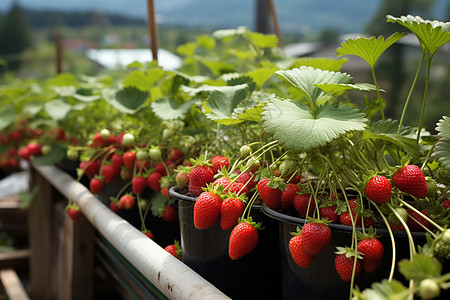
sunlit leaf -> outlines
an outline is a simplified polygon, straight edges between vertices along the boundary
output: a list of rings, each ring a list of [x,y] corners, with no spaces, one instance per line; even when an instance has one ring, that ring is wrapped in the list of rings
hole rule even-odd
[[[368,289],[363,290],[362,294],[364,298],[362,299],[381,300],[390,300],[394,299],[399,300],[407,300],[409,297],[409,293],[403,293],[407,289],[400,281],[394,280],[390,281],[384,278],[381,282],[376,282],[372,284],[371,288],[366,288]]]
[[[318,87],[326,93],[335,94],[339,94],[345,91],[350,90],[358,90],[364,92],[368,92],[375,91],[376,89],[375,85],[367,83],[345,84],[321,83],[323,84],[316,84],[317,88]],[[380,90],[383,91],[385,90]]]
[[[209,119],[217,121],[230,118],[234,118],[232,115],[234,110],[238,105],[242,101],[247,97],[248,92],[247,88],[247,84],[242,84],[240,85],[230,86],[226,89],[217,90],[213,91],[206,101],[204,106],[208,109],[208,113],[206,115]],[[241,122],[238,120],[232,120],[231,119],[232,123]]]
[[[76,84],[77,80],[75,76],[71,74],[67,73],[63,73],[53,78],[48,79],[46,83],[49,85],[62,86],[68,86]]]
[[[134,87],[126,87],[116,92],[115,99],[112,103],[116,108],[123,112],[134,114],[140,107],[142,107],[146,100],[148,96],[148,92],[141,91]]]
[[[253,79],[253,81],[258,85],[256,86],[262,87],[265,82],[271,77],[274,75],[275,71],[277,71],[277,68],[259,68],[248,72],[243,75],[245,75]]]
[[[442,266],[440,262],[436,258],[417,254],[413,256],[412,260],[404,259],[399,262],[398,266],[399,270],[406,279],[411,280],[415,280],[419,281],[427,278],[438,277],[441,275],[442,270]]]
[[[170,120],[180,118],[182,118],[191,107],[195,100],[188,101],[181,104],[177,103],[172,99],[165,97],[151,103],[151,106],[156,116],[163,120]]]
[[[349,83],[352,81],[352,77],[347,74],[339,72],[333,72],[316,69],[310,67],[306,67],[302,66],[302,67],[289,70],[282,70],[275,72],[280,76],[286,80],[292,85],[300,90],[307,97],[313,102],[317,101],[320,97],[324,95],[324,92],[318,87],[316,85],[324,83],[337,83],[335,84]]]
[[[319,108],[315,118],[311,113],[308,107],[299,103],[286,100],[276,99],[266,105],[262,114],[263,128],[269,133],[273,134],[274,138],[279,140],[286,148],[298,151],[307,150],[325,145],[346,132],[357,130],[363,130],[366,126],[366,120],[361,112],[353,107],[346,105],[337,106],[327,103]]]
[[[262,48],[272,48],[277,47],[278,43],[278,39],[275,35],[265,34],[254,32],[249,32],[248,34],[251,41],[253,43],[259,47]]]
[[[89,89],[78,89],[74,95],[72,96],[76,99],[83,102],[90,102],[98,100],[101,98],[99,95],[93,95],[91,90]]]
[[[444,45],[450,41],[450,22],[445,22],[425,20],[418,16],[414,16],[410,15],[404,16],[399,17],[399,18],[388,15],[387,18],[387,22],[397,23],[407,28],[413,32],[418,39],[423,51],[428,52],[432,55],[440,48]]]
[[[16,112],[14,107],[11,103],[10,105],[3,105],[3,107],[1,107],[0,114],[0,130],[3,130],[9,126],[13,123],[15,114]]]
[[[341,68],[348,60],[347,58],[342,58],[336,59],[321,57],[303,57],[298,59],[297,59],[293,68],[297,68],[301,66],[307,66],[312,67],[316,69],[318,69],[330,71],[334,71],[336,72],[340,70]]]
[[[443,116],[443,118],[437,123],[436,130],[438,132],[438,136],[448,139],[450,139],[450,117],[448,116]]]
[[[154,83],[161,79],[164,74],[164,70],[161,68],[153,68],[145,72],[143,71],[133,71],[128,74],[124,80],[123,83],[125,87],[134,87],[142,91],[148,91],[152,87]]]
[[[56,93],[61,97],[65,97],[72,96],[76,93],[76,88],[73,86],[54,86],[53,88]]]
[[[379,133],[377,134],[369,132],[364,132],[363,139],[383,140],[391,143],[397,146],[401,149],[403,149],[412,157],[416,159],[419,155],[420,150],[415,138],[406,137],[402,135],[387,133]]]
[[[44,107],[46,112],[53,120],[58,121],[63,120],[72,109],[72,106],[61,99],[56,99],[45,103]]]
[[[384,41],[384,37],[380,36],[378,38],[372,37],[368,38],[360,37],[349,39],[342,44],[340,48],[337,49],[337,56],[348,55],[354,55],[362,58],[369,64],[372,69],[375,65],[380,56],[393,44],[407,34],[403,33],[396,32]]]
[[[261,117],[265,104],[258,104],[253,107],[249,108],[236,108],[234,112],[240,120],[249,121],[260,123],[261,123]]]
[[[44,103],[41,101],[37,101],[30,101],[25,104],[22,110],[22,112],[23,114],[29,117],[33,116],[40,112],[43,108],[44,107]]]

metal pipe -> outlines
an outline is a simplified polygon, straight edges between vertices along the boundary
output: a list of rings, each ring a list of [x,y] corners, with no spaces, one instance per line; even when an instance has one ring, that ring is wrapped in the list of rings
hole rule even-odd
[[[231,299],[179,260],[173,256],[107,207],[84,186],[64,172],[53,166],[32,166],[63,195],[77,204],[84,215],[92,224],[123,256],[169,299]]]

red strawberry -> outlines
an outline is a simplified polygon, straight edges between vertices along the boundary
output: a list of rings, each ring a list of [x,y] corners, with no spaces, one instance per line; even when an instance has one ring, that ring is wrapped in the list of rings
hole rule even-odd
[[[198,196],[199,195],[204,191],[201,189],[214,180],[214,173],[212,169],[207,165],[197,165],[190,171],[188,176],[189,180],[188,185],[189,192],[191,192],[194,196]]]
[[[162,163],[157,163],[153,165],[153,169],[155,169],[155,171],[159,173],[163,176],[166,176],[167,174],[166,168],[164,163],[160,162]]]
[[[175,241],[174,244],[167,245],[164,249],[166,251],[175,257],[179,259],[181,259],[181,249],[178,241]]]
[[[209,192],[204,192],[199,195],[194,205],[194,214],[193,216],[194,220],[194,224],[197,229],[207,229],[214,225],[219,217],[221,208],[222,200],[219,194],[214,191],[207,191]]]
[[[90,189],[93,194],[98,194],[102,191],[103,187],[103,182],[98,178],[92,178],[90,181],[90,186],[89,184]]]
[[[111,155],[111,160],[113,168],[115,169],[116,173],[119,173],[123,165],[123,159],[122,155],[121,155],[117,153],[113,153],[112,157]]]
[[[259,195],[262,201],[270,208],[274,210],[278,209],[279,206],[281,201],[282,192],[283,191],[278,189],[267,186],[270,180],[266,178],[262,178],[258,183],[257,187],[258,189]]]
[[[79,168],[82,170],[84,170],[84,174],[86,174],[89,178],[93,178],[98,172],[99,171],[99,167],[97,163],[94,161],[90,160],[88,161],[84,161],[80,162]]]
[[[299,234],[292,237],[289,242],[289,250],[292,257],[295,263],[299,266],[303,268],[305,268],[312,264],[314,260],[314,256],[305,254],[304,250],[303,249],[303,239],[301,234]]]
[[[127,169],[132,170],[134,169],[134,167],[136,159],[136,152],[128,151],[124,153],[122,157],[123,163],[123,164]]]
[[[179,163],[180,162],[182,162],[183,158],[183,153],[178,149],[171,149],[168,154],[167,159],[171,161]]]
[[[424,175],[422,171],[418,166],[414,165],[407,165],[400,168],[394,173],[393,177],[393,181],[396,187],[401,191],[409,194],[416,197],[421,198],[425,198],[428,192],[426,180]]]
[[[339,217],[337,213],[336,212],[337,207],[335,206],[329,206],[325,207],[321,207],[319,208],[320,216],[324,219],[328,219],[328,221],[332,222],[336,222]]]
[[[421,224],[425,227],[429,229],[433,227],[425,218],[413,210],[411,209],[407,209],[408,216],[407,220],[407,224],[411,231],[416,231],[421,232],[426,230],[416,222],[417,221]],[[429,210],[425,209],[420,211],[423,215],[428,216],[428,211]],[[417,220],[415,221],[413,219]]]
[[[21,158],[28,161],[30,160],[30,156],[29,149],[26,147],[20,147],[18,151],[18,154],[20,157]]]
[[[216,186],[221,186],[225,187],[225,188],[229,186],[231,181],[227,177],[223,176],[224,177],[220,177],[216,179],[211,183]]]
[[[162,219],[167,222],[172,223],[174,223],[178,221],[178,213],[176,209],[171,205],[167,205],[162,213]]]
[[[335,258],[335,268],[342,281],[346,282],[350,282],[351,280],[354,263],[355,257],[354,255],[347,258],[347,254],[343,253],[344,254],[337,254]],[[355,272],[355,277],[356,277],[360,274],[361,270],[361,264],[359,260],[357,258]]]
[[[132,190],[135,195],[141,195],[145,190],[147,186],[147,181],[145,177],[141,176],[135,176],[132,180]]]
[[[74,204],[70,205],[69,204],[66,208],[66,211],[68,215],[73,221],[77,221],[79,218],[79,208]]]
[[[448,199],[444,200],[441,202],[441,203],[443,207],[447,210],[449,209],[450,205],[450,200],[446,200]],[[450,211],[449,212],[450,214]]]
[[[303,242],[302,243],[305,254],[310,255],[316,255],[325,248],[331,239],[332,232],[329,226],[323,223],[317,222],[311,222],[304,225],[302,229]]]
[[[373,237],[368,237],[358,242],[357,246],[357,250],[363,254],[363,259],[361,263],[362,267],[365,271],[370,273],[375,271],[378,267],[383,257],[384,251],[383,245],[381,243],[377,238]]]
[[[160,192],[164,197],[169,198],[169,188],[167,187],[162,187],[160,191]]]
[[[245,184],[247,184],[247,187],[249,191],[253,189],[257,185],[257,181],[255,181],[254,177],[252,178],[253,175],[249,172],[245,172],[241,174],[240,175],[237,182]]]
[[[344,212],[339,215],[339,220],[342,225],[352,226],[352,224],[351,217],[349,212]],[[356,216],[352,217],[355,218],[355,217]]]
[[[126,209],[128,210],[134,207],[135,203],[135,201],[134,196],[126,194],[128,195],[124,195],[119,199],[119,203],[118,205],[119,209]]]
[[[281,198],[281,208],[284,210],[288,210],[294,208],[294,199],[300,192],[300,188],[297,184],[289,183],[285,189],[282,193]]]
[[[150,169],[150,161],[149,159],[141,160],[137,159],[136,162],[136,169],[140,171],[145,171]]]
[[[35,142],[30,142],[26,147],[28,150],[30,156],[38,156],[42,155],[42,145]]]
[[[213,157],[212,156],[211,161],[212,167],[211,167],[214,173],[216,173],[221,170],[222,166],[223,167],[227,170],[230,164],[228,158],[224,156],[218,155],[217,155]]]
[[[154,234],[149,230],[143,231],[143,233],[149,238],[153,240],[154,240]]]
[[[220,214],[221,218],[220,222],[222,230],[230,230],[238,224],[238,220],[241,216],[245,208],[244,202],[238,198],[229,197],[222,202],[221,207]]]
[[[120,210],[118,206],[115,202],[110,202],[110,209],[114,212],[118,212]]]
[[[295,209],[296,209],[300,216],[300,217],[305,218],[308,214],[308,216],[312,216],[314,211],[316,207],[316,203],[312,194],[306,193],[304,194],[299,194],[295,196],[293,200]]]
[[[249,197],[249,192],[247,186],[244,186],[244,184],[236,182],[234,182],[228,187],[230,188],[225,189],[224,192],[225,193],[229,192],[234,193],[239,196],[239,195],[244,194],[248,197]]]
[[[389,180],[385,177],[380,175],[376,175],[371,178],[367,183],[365,189],[368,200],[369,199],[380,205],[389,202],[391,195],[391,184]]]
[[[178,187],[183,188],[187,185],[188,181],[188,175],[186,173],[182,172],[178,172],[176,176],[176,180],[177,184]]]
[[[244,220],[235,226],[232,231],[230,235],[229,244],[229,257],[233,260],[239,259],[253,251],[259,243],[259,235],[257,229],[258,225],[253,225],[253,222]]]
[[[110,183],[116,178],[117,174],[113,166],[111,165],[106,164],[102,166],[101,174],[104,179],[104,183],[108,184],[109,183]]]
[[[151,172],[147,177],[147,184],[149,188],[155,192],[159,192],[161,188],[160,181],[160,180],[162,177],[163,176],[159,173],[155,171],[153,172]]]

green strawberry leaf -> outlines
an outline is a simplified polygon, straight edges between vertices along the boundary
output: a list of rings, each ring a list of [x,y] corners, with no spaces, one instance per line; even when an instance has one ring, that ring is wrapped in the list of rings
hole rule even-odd
[[[240,120],[249,121],[260,123],[261,123],[261,117],[265,104],[259,104],[249,108],[237,108],[233,111],[237,114],[237,116]]]
[[[395,33],[385,40],[384,41],[384,37],[380,36],[378,38],[372,37],[369,38],[361,37],[349,39],[342,44],[337,50],[336,56],[350,55],[354,55],[359,57],[365,60],[369,64],[371,68],[374,68],[377,61],[382,54],[393,44],[399,40],[407,34],[405,33],[399,33]]]
[[[296,68],[291,70],[280,70],[275,73],[280,76],[290,83],[293,86],[297,88],[307,97],[309,101],[315,103],[324,93],[317,85],[324,84],[322,83],[341,84],[349,83],[352,81],[352,77],[347,74],[339,72],[333,72],[316,69],[309,67],[301,66],[300,68]]]
[[[222,88],[221,90],[216,90],[211,93],[209,97],[204,104],[207,111],[206,115],[208,119],[214,120],[222,124],[230,125],[238,123],[242,121],[233,116],[234,109],[245,99],[247,98],[248,90],[248,84],[242,84],[240,85],[230,86],[226,88]]]
[[[72,109],[72,106],[63,100],[61,99],[56,99],[45,103],[44,108],[46,112],[53,120],[58,121],[63,120]]]
[[[23,114],[29,117],[34,116],[38,113],[44,108],[44,103],[41,101],[38,100],[34,101],[26,102],[22,110],[22,114]],[[2,120],[3,118],[4,117],[0,117]]]
[[[195,101],[195,99],[191,99],[190,101],[185,102],[181,104],[177,103],[172,99],[165,97],[151,103],[152,109],[156,116],[163,120],[171,120],[181,118],[188,112],[192,105]]]
[[[78,100],[84,102],[90,102],[95,101],[100,99],[102,98],[98,95],[93,95],[91,90],[82,88],[83,89],[78,89],[74,95],[73,93],[73,97]]]
[[[444,22],[424,20],[421,17],[408,15],[409,16],[402,16],[398,18],[388,15],[387,18],[387,22],[393,23],[397,23],[407,28],[413,32],[416,36],[421,46],[424,53],[429,53],[432,55],[440,48],[448,42],[450,41],[450,22]]]
[[[244,75],[249,77],[253,79],[253,81],[258,85],[256,86],[262,87],[265,82],[271,77],[274,75],[275,71],[277,71],[277,68],[260,68],[253,70],[246,73]]]
[[[384,140],[389,142],[397,146],[401,149],[404,149],[411,157],[415,158],[419,157],[420,150],[419,146],[414,138],[405,137],[405,136],[394,133],[372,133],[366,131],[363,135],[363,139]]]
[[[151,203],[151,210],[153,215],[155,216],[159,216],[161,208],[164,207],[165,204],[167,200],[167,198],[160,193],[156,193],[156,195],[152,198]]]
[[[64,97],[73,96],[76,92],[76,88],[73,86],[54,86],[53,89],[60,97]]]
[[[13,123],[15,114],[16,112],[14,106],[11,104],[7,105],[5,105],[1,108],[0,115],[0,131],[3,130],[8,127]]]
[[[248,31],[248,36],[250,41],[257,46],[261,48],[273,48],[278,46],[278,39],[275,35],[258,33],[256,32],[252,32]]]
[[[438,132],[438,136],[448,139],[450,139],[450,117],[448,116],[443,116],[443,117],[436,125],[436,131]]]
[[[367,119],[364,118],[364,114],[355,108],[348,105],[343,105],[339,106],[326,103],[322,106],[318,107],[315,118],[310,111],[305,105],[287,100],[275,99],[266,105],[262,114],[263,127],[267,132],[271,134],[289,149],[296,151],[301,151],[325,145],[344,133],[356,130],[363,130],[366,126]]]
[[[146,100],[149,95],[149,93],[140,90],[134,87],[126,87],[114,93],[114,90],[103,89],[103,97],[112,105],[119,111],[124,113],[133,114],[141,108],[144,104]]]
[[[314,57],[304,57],[296,60],[296,62],[293,67],[297,68],[301,66],[314,67],[312,68],[318,69],[337,72],[341,69],[342,65],[343,65],[349,60],[345,58],[334,59],[321,57],[316,58]]]
[[[372,284],[371,288],[365,289],[362,293],[364,299],[388,300],[394,299],[401,300],[407,300],[409,297],[409,293],[405,293],[406,287],[400,282],[396,280],[391,281],[384,279],[380,282],[376,282]]]
[[[367,83],[345,84],[321,83],[323,84],[316,84],[316,86],[320,88],[323,91],[328,94],[335,94],[337,95],[342,93],[348,90],[358,90],[363,92],[367,92],[376,91],[376,86],[372,84]]]
[[[164,71],[160,68],[154,68],[146,72],[137,70],[129,73],[124,79],[123,83],[125,87],[134,87],[142,91],[148,91],[153,84],[164,75]]]
[[[66,152],[64,148],[58,144],[56,143],[52,143],[51,146],[51,152],[47,155],[38,156],[33,158],[33,163],[36,165],[53,165],[59,162],[66,157]]]
[[[436,143],[435,152],[434,150],[434,155],[440,163],[442,167],[446,169],[450,169],[450,139],[441,139],[440,141]]]
[[[442,270],[442,266],[440,262],[436,258],[418,254],[417,254],[412,257],[412,260],[404,259],[399,262],[398,266],[399,270],[406,279],[420,281],[427,278],[440,277]]]
[[[75,76],[71,74],[67,73],[63,73],[55,77],[48,79],[46,82],[47,85],[64,86],[68,86],[73,85],[77,83],[77,80]]]

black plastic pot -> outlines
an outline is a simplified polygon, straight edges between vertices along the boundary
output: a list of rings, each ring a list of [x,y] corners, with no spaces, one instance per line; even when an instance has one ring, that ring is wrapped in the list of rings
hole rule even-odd
[[[231,260],[228,255],[228,249],[229,237],[232,230],[222,231],[219,220],[212,228],[204,230],[196,229],[193,223],[193,211],[196,198],[179,193],[179,187],[172,187],[169,192],[170,196],[178,201],[182,255],[182,261],[204,278],[214,285],[224,293],[233,299],[279,299],[281,291],[281,281],[279,259],[277,223],[262,213],[260,205],[253,205],[251,215],[254,221],[263,223],[265,228],[259,232],[259,244],[255,250],[237,261]]]
[[[264,214],[278,222],[279,234],[279,246],[281,265],[282,289],[282,299],[306,299],[310,300],[335,299],[349,299],[350,284],[342,281],[336,271],[334,265],[336,246],[351,246],[352,227],[339,224],[329,224],[332,231],[332,237],[330,242],[315,258],[314,262],[307,268],[302,268],[295,264],[289,252],[289,241],[292,236],[290,233],[295,232],[298,225],[302,226],[305,220],[284,214],[264,206],[262,210]],[[392,249],[391,242],[387,230],[381,229],[377,229],[377,233],[380,237],[379,239],[384,247],[384,256],[377,270],[372,273],[368,273],[362,270],[359,276],[355,279],[355,284],[362,290],[371,286],[373,282],[378,282],[389,276],[392,258]],[[396,246],[397,262],[403,258],[409,258],[409,253],[408,239],[405,232],[394,232]],[[427,242],[423,233],[413,233],[413,238],[415,242],[421,245]],[[402,274],[396,273],[393,277],[399,280],[403,279]],[[407,286],[407,282],[403,283]]]

